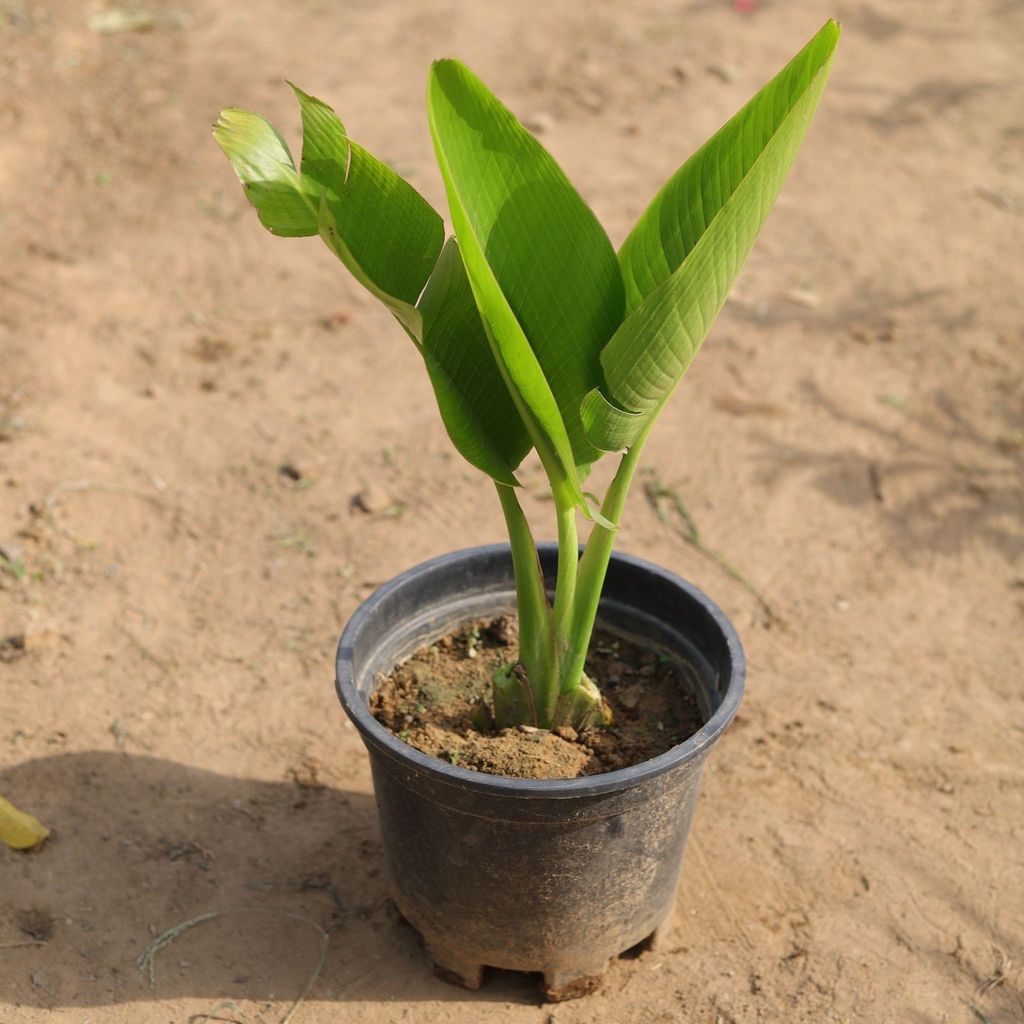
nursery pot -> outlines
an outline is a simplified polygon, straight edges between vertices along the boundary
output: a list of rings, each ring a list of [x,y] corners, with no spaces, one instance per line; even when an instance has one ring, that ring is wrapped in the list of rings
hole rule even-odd
[[[657,648],[677,661],[677,676],[691,684],[706,724],[687,740],[641,765],[572,780],[528,780],[484,774],[451,765],[414,749],[375,721],[366,704],[380,677],[412,653],[470,620],[515,610],[512,558],[507,544],[457,551],[422,564],[386,583],[362,604],[344,629],[337,652],[336,675],[338,697],[368,747],[391,891],[400,912],[421,934],[438,971],[472,988],[479,987],[484,966],[542,973],[549,998],[567,998],[596,988],[610,959],[643,942],[652,942],[670,917],[704,762],[738,709],[743,690],[745,661],[737,633],[720,609],[695,587],[663,569],[627,555],[612,555],[600,604],[599,623]],[[546,543],[538,546],[546,579],[554,580],[558,546]]]

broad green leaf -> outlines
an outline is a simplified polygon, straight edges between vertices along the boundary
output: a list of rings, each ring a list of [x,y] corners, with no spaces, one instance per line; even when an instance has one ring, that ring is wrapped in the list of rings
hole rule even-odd
[[[429,91],[429,119],[455,228],[473,292],[506,377],[527,412],[539,449],[546,444],[556,455],[582,505],[575,466],[592,463],[600,454],[584,437],[579,404],[586,393],[601,383],[598,355],[621,319],[624,303],[620,271],[606,234],[551,157],[472,73],[456,61],[440,61],[433,66]]]
[[[285,235],[319,234],[355,277],[393,312],[418,344],[421,337],[420,317],[414,306],[435,264],[444,240],[443,221],[427,202],[394,171],[347,137],[343,124],[331,108],[292,85],[301,109],[303,125],[303,151],[301,169],[297,172],[286,144],[270,123],[257,114],[233,109],[223,111],[214,129],[215,137],[230,160],[261,220],[273,233]]]
[[[49,835],[49,830],[36,818],[30,814],[20,810],[4,798],[0,796],[0,841],[12,849],[29,849],[39,844]]]
[[[465,459],[500,483],[517,486],[514,471],[531,447],[529,435],[498,368],[476,306],[456,240],[452,237],[445,245],[418,306],[423,318],[423,355],[448,435]]]
[[[780,74],[767,85],[677,172],[654,200],[624,244],[620,254],[631,313],[602,352],[601,361],[605,376],[605,406],[588,397],[588,437],[600,448],[632,441],[656,416],[680,380],[707,335],[772,206],[800,146],[823,91],[839,36],[839,26],[831,20]],[[641,414],[629,431],[620,413],[622,409]]]

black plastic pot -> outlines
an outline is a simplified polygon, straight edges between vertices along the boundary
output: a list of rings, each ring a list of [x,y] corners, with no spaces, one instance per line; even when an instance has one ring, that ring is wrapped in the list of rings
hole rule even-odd
[[[470,619],[514,610],[512,563],[508,546],[494,545],[452,553],[414,567],[380,588],[357,610],[341,635],[336,664],[338,696],[368,747],[392,894],[401,914],[423,935],[429,955],[439,970],[471,988],[479,987],[484,966],[543,973],[548,998],[565,998],[594,989],[611,958],[643,942],[653,942],[671,913],[704,760],[739,708],[746,664],[736,631],[718,607],[692,585],[659,567],[625,555],[612,556],[598,616],[603,624],[654,644],[678,660],[682,678],[691,679],[707,724],[688,740],[639,766],[572,780],[526,780],[488,775],[449,765],[404,743],[372,718],[365,703],[380,676],[416,650]],[[547,543],[539,548],[545,576],[553,580],[558,548]]]

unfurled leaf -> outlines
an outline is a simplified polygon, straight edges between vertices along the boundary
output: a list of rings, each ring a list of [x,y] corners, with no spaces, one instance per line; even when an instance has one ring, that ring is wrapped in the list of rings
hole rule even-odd
[[[679,381],[710,330],[793,162],[824,88],[839,35],[839,25],[830,21],[792,62],[689,160],[659,193],[623,245],[620,255],[631,313],[601,354],[608,408],[644,414],[631,423],[634,438],[651,423]],[[599,448],[623,442],[623,420],[617,411],[602,411],[596,400],[589,400],[588,436]]]
[[[549,154],[469,70],[454,60],[434,64],[429,87],[429,119],[455,228],[474,295],[499,360],[528,415],[532,430],[555,453],[582,505],[576,466],[590,464],[601,454],[585,439],[579,405],[586,393],[601,384],[597,356],[621,319],[624,303],[620,271],[606,234]]]
[[[17,808],[4,798],[0,796],[0,841],[12,849],[22,850],[32,848],[48,837],[49,831],[37,818]]]

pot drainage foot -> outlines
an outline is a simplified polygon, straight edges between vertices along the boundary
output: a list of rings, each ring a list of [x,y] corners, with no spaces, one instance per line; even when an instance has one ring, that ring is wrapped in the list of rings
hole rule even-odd
[[[607,966],[607,961],[602,961],[586,972],[576,971],[549,971],[544,973],[542,988],[544,998],[550,1002],[558,1002],[578,998],[592,993],[600,987],[604,979],[604,972]]]
[[[483,965],[451,955],[446,951],[442,951],[428,944],[426,950],[428,956],[438,977],[450,983],[457,984],[467,989],[474,990],[481,988],[483,976]]]
[[[639,944],[641,952],[654,952],[663,951],[668,945],[669,934],[672,927],[672,921],[670,917],[660,925],[646,938]]]

